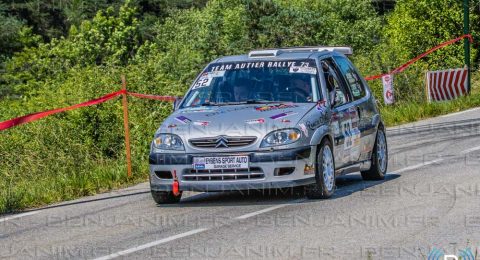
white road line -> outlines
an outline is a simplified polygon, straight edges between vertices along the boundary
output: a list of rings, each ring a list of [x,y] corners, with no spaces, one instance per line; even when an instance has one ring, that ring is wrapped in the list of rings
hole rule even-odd
[[[438,159],[434,160],[411,166],[406,167],[389,173],[390,174],[396,174],[412,170],[420,168],[426,166],[444,161],[446,159]],[[476,147],[475,147],[459,152],[462,154],[467,154],[476,151],[480,150],[480,146]]]
[[[460,153],[465,154],[466,154],[476,151],[480,150],[480,146],[476,147],[474,147],[463,151]]]
[[[98,258],[93,260],[105,260],[112,259],[146,249],[178,239],[186,237],[200,233],[210,230],[210,228],[200,228],[176,235],[152,242],[122,251]],[[288,203],[273,206],[257,211],[240,216],[233,218],[238,220],[242,220],[265,213],[281,208],[298,203],[308,200],[306,199],[297,199],[299,200],[294,200]],[[437,159],[434,160],[411,166],[406,167],[389,173],[390,174],[396,174],[408,171],[413,170],[426,166],[444,161],[446,159]],[[468,153],[473,151],[480,150],[480,147],[475,147],[470,149],[462,151],[461,153]]]
[[[3,222],[19,218],[23,217],[28,216],[34,215],[40,213],[40,211],[32,211],[30,212],[23,213],[21,214],[13,215],[8,217],[2,218],[1,217],[0,222]]]
[[[438,160],[434,160],[430,161],[415,165],[406,167],[392,172],[387,173],[389,174],[396,174],[412,170],[420,168],[426,166],[446,160],[444,159],[436,159]]]
[[[278,205],[267,208],[254,212],[243,215],[235,218],[236,219],[242,220],[245,219],[261,214],[275,210],[281,208],[297,203],[305,201],[307,199],[298,199],[300,200],[295,200],[289,203],[283,204]]]
[[[155,241],[142,245],[129,249],[108,255],[99,258],[93,259],[96,260],[104,260],[113,259],[118,257],[123,256],[139,251],[156,246],[162,244],[178,239],[189,236],[209,230],[206,228],[200,228],[176,235],[172,236],[159,240]]]
[[[469,109],[467,110],[454,113],[447,114],[445,115],[439,116],[439,118],[445,118],[458,115],[474,111],[479,110],[480,108],[476,107],[478,108]]]
[[[142,245],[129,249],[115,253],[105,256],[93,259],[94,260],[107,260],[112,259],[146,249],[178,239],[190,236],[196,234],[204,232],[211,229],[209,228],[200,228],[176,235],[159,240],[155,241]],[[281,208],[297,203],[302,202],[307,200],[305,199],[298,199],[285,204],[277,205],[264,209],[254,212],[237,217],[235,219],[243,220],[263,213],[269,212],[273,210]]]

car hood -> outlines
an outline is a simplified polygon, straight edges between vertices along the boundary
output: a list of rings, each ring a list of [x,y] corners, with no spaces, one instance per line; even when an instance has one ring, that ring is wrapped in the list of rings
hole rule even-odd
[[[300,120],[311,110],[315,107],[315,103],[271,103],[267,104],[252,104],[240,105],[218,106],[209,106],[180,109],[171,114],[163,123],[156,133],[173,133],[178,135],[184,139],[219,136],[219,135],[236,136],[255,136],[258,138],[262,138],[268,133],[276,129],[290,128],[295,127]]]

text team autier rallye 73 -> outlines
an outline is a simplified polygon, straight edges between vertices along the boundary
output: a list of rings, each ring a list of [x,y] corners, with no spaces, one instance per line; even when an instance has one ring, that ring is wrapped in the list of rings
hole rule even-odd
[[[346,56],[353,52],[350,47],[303,47],[252,51],[247,55],[222,57],[211,62],[196,79],[183,99],[179,99],[174,103],[175,110],[160,126],[151,145],[149,160],[151,189],[154,200],[159,204],[179,202],[183,191],[222,191],[298,187],[304,187],[308,198],[328,198],[334,193],[336,176],[359,171],[365,180],[384,179],[387,169],[387,144],[385,130],[374,98],[366,82]]]

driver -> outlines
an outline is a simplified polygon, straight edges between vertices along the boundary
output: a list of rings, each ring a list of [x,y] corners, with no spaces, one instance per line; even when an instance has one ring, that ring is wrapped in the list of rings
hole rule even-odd
[[[234,91],[235,102],[243,102],[248,100],[249,99],[250,91],[248,81],[245,79],[240,79],[233,89]]]
[[[312,100],[311,93],[311,89],[310,85],[308,81],[302,78],[294,78],[292,81],[292,85],[295,91],[296,96],[299,97],[300,97],[300,101],[304,101],[311,102]]]
[[[335,79],[333,76],[333,72],[329,65],[325,62],[322,62],[322,68],[324,73],[325,81],[326,79],[327,88],[331,102],[332,105],[335,105],[336,101],[336,88]]]

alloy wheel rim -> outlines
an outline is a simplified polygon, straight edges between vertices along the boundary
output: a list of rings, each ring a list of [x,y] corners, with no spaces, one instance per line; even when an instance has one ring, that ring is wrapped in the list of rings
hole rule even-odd
[[[323,152],[322,167],[323,165],[323,175],[324,183],[328,191],[332,190],[334,186],[334,175],[333,160],[333,156],[330,148],[328,145],[324,147]]]
[[[386,150],[386,143],[385,136],[383,132],[384,131],[379,131],[377,143],[377,153],[378,163],[380,167],[380,169],[382,173],[385,172],[386,165],[387,161],[386,156],[387,151]]]

